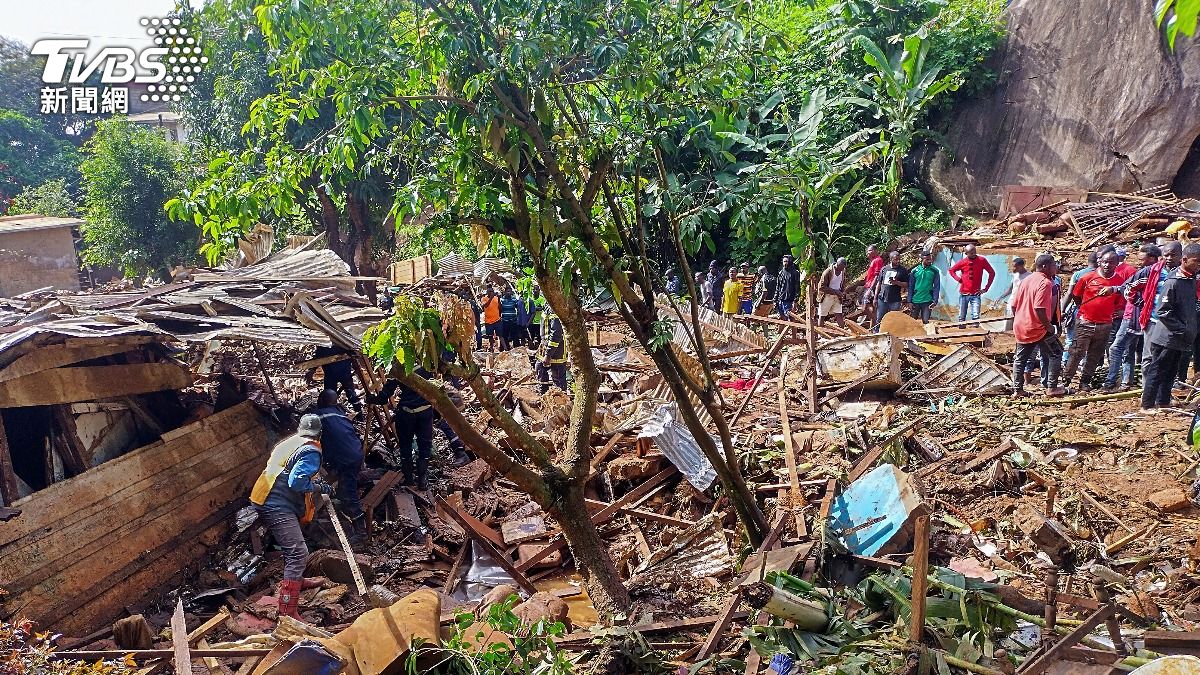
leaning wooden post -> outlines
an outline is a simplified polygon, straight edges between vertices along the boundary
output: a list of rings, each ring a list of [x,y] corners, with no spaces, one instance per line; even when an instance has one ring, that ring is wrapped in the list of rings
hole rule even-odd
[[[806,376],[808,400],[810,413],[818,413],[817,386],[816,350],[816,335],[814,327],[814,292],[813,279],[809,278],[805,283],[805,315],[807,351],[806,360],[807,376]]]
[[[911,605],[909,638],[912,643],[917,644],[921,642],[925,620],[929,564],[928,558],[929,548],[929,515],[919,515],[915,522],[914,541],[915,545],[913,565],[913,575],[911,587]]]

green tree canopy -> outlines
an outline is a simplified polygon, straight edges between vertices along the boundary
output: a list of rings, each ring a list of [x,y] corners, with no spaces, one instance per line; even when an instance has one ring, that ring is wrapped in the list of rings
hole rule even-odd
[[[9,200],[28,187],[40,185],[50,180],[65,179],[69,185],[77,181],[80,156],[75,146],[54,130],[48,129],[42,121],[11,110],[0,109],[0,211],[4,210]]]
[[[200,232],[190,223],[168,220],[163,204],[182,189],[184,181],[184,160],[180,146],[167,140],[159,132],[132,124],[118,117],[98,123],[95,134],[85,147],[86,158],[82,164],[85,224],[83,230],[86,245],[82,257],[88,264],[117,266],[130,277],[155,272],[168,279],[170,266],[195,261]]]

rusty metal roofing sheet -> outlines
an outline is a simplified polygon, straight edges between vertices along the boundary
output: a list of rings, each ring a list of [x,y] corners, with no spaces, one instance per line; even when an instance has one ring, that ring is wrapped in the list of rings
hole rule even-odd
[[[694,578],[713,577],[718,576],[732,569],[733,561],[726,538],[716,513],[709,513],[671,541],[668,545],[657,550],[636,569],[632,584],[650,577],[672,576],[690,576]]]
[[[1011,375],[989,358],[970,345],[959,345],[958,348],[948,354],[922,373],[904,385],[898,392],[904,394],[959,392],[975,394],[994,393],[1008,390],[1011,386]]]

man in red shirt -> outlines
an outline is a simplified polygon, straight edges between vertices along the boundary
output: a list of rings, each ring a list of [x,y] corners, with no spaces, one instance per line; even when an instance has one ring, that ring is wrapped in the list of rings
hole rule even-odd
[[[865,278],[861,304],[866,311],[869,320],[875,316],[875,301],[873,289],[874,283],[885,263],[884,259],[879,253],[876,246],[872,244],[868,246],[866,251],[868,260],[868,265]]]
[[[1062,355],[1062,346],[1057,337],[1058,328],[1053,321],[1055,306],[1053,281],[1057,272],[1057,265],[1053,256],[1049,254],[1039,254],[1035,260],[1035,273],[1024,280],[1018,287],[1014,301],[1014,334],[1016,341],[1013,374],[1013,396],[1024,396],[1025,374],[1029,361],[1040,351],[1045,369],[1046,395],[1051,396],[1062,396],[1065,392],[1058,384]]]
[[[1109,250],[1099,257],[1097,268],[1081,277],[1072,290],[1072,299],[1078,307],[1074,341],[1071,346],[1063,377],[1064,384],[1072,380],[1081,361],[1083,365],[1079,389],[1082,393],[1090,391],[1092,378],[1107,348],[1114,313],[1118,312],[1122,297],[1120,291],[1123,281],[1116,273],[1118,258],[1115,251]]]
[[[965,257],[949,268],[949,274],[960,286],[960,304],[958,321],[964,321],[968,319],[975,320],[979,318],[980,311],[981,295],[988,291],[996,276],[994,270],[986,258],[978,255],[976,247],[969,244],[964,249]],[[983,278],[986,271],[987,277],[986,283]]]

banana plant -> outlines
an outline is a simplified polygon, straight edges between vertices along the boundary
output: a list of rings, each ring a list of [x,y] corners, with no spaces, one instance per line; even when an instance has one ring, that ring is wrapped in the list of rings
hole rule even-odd
[[[1156,22],[1164,31],[1171,49],[1175,48],[1176,39],[1181,33],[1190,36],[1195,36],[1200,18],[1200,0],[1156,0],[1154,11]]]
[[[886,234],[890,239],[894,225],[898,222],[904,180],[903,162],[919,137],[929,137],[943,143],[939,134],[923,127],[923,116],[936,98],[946,92],[956,90],[962,82],[960,77],[952,74],[942,76],[940,67],[925,63],[930,44],[917,34],[904,38],[902,47],[887,53],[865,36],[856,36],[854,43],[864,51],[864,60],[873,70],[862,80],[851,81],[863,96],[847,98],[848,102],[862,106],[879,121],[879,126],[866,132],[876,139],[868,148],[876,155],[882,181],[868,190],[882,211]]]

